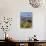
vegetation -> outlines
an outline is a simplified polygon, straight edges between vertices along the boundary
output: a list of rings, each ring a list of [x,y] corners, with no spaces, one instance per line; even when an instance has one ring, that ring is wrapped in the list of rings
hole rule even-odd
[[[21,22],[20,26],[22,27],[20,28],[31,28],[32,26],[32,22],[27,21],[23,22],[25,21]]]

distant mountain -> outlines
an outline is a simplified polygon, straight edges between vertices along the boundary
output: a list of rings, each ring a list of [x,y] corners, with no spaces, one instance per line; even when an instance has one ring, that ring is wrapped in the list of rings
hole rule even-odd
[[[21,21],[31,20],[32,22],[32,17],[22,17],[21,15]]]

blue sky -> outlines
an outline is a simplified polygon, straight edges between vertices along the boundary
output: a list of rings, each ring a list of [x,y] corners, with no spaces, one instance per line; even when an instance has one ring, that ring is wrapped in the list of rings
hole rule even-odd
[[[32,16],[32,12],[21,12],[21,14],[20,15],[25,17]]]

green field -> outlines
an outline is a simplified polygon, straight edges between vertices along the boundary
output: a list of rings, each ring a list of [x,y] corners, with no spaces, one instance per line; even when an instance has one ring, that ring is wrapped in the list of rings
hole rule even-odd
[[[21,22],[20,26],[22,27],[20,28],[31,28],[32,26],[32,22],[28,23],[30,22],[26,21],[25,22]]]

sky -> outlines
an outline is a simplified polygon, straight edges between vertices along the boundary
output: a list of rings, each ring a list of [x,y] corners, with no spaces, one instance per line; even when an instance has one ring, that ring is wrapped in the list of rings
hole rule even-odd
[[[20,15],[24,17],[29,17],[27,16],[31,17],[32,16],[32,12],[21,12]]]

